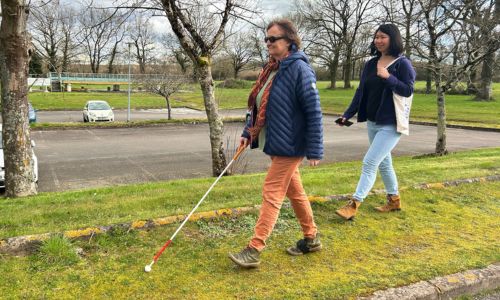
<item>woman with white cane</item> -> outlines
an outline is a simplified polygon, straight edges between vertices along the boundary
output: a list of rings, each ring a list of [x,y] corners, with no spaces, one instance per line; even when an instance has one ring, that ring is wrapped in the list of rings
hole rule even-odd
[[[257,267],[260,263],[260,254],[263,250],[277,220],[285,196],[289,198],[301,226],[304,238],[298,241],[296,245],[286,249],[290,255],[298,255],[318,251],[322,248],[310,203],[302,186],[299,167],[305,156],[311,166],[316,166],[323,155],[323,140],[322,117],[315,75],[304,52],[300,51],[301,42],[294,25],[287,19],[272,21],[267,28],[267,34],[264,40],[268,49],[270,59],[261,72],[248,100],[249,117],[240,142],[243,146],[260,147],[271,159],[271,165],[265,180],[262,194],[263,202],[253,236],[249,243],[241,252],[229,255],[230,259],[239,266],[247,268]]]

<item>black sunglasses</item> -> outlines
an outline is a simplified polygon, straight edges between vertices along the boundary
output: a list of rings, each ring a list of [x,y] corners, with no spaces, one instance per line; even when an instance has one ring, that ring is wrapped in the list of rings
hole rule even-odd
[[[267,42],[273,43],[276,42],[277,40],[284,39],[286,38],[283,36],[276,36],[278,37],[272,36],[268,36],[270,37],[266,37],[265,36],[264,41]]]

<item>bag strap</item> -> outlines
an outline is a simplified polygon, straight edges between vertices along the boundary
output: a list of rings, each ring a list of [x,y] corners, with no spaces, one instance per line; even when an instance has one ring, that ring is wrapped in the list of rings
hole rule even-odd
[[[403,56],[400,56],[395,59],[385,67],[387,69],[393,64],[401,58]]]

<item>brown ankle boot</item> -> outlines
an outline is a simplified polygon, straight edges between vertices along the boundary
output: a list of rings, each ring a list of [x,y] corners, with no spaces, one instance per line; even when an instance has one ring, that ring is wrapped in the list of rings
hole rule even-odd
[[[383,206],[374,208],[378,211],[381,212],[385,212],[396,211],[401,210],[401,206],[400,199],[399,195],[389,195],[388,193],[387,198],[387,203]]]
[[[358,208],[361,204],[361,202],[351,198],[347,204],[341,208],[336,211],[336,214],[343,218],[347,220],[352,220],[356,214]]]

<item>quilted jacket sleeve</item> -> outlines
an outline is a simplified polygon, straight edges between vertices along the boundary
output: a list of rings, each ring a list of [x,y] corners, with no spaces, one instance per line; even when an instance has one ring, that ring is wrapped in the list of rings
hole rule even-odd
[[[305,118],[306,155],[307,159],[323,159],[323,135],[322,114],[320,104],[320,100],[318,91],[316,87],[316,79],[315,74],[310,65],[304,62],[301,62],[298,69],[298,73],[297,96]]]
[[[351,103],[347,109],[343,114],[343,118],[349,119],[351,118],[358,112],[361,99],[362,95],[362,92],[364,84],[364,76],[366,72],[367,65],[370,63],[368,62],[364,65],[362,73],[360,77],[360,82],[357,89],[356,90],[355,94]]]

